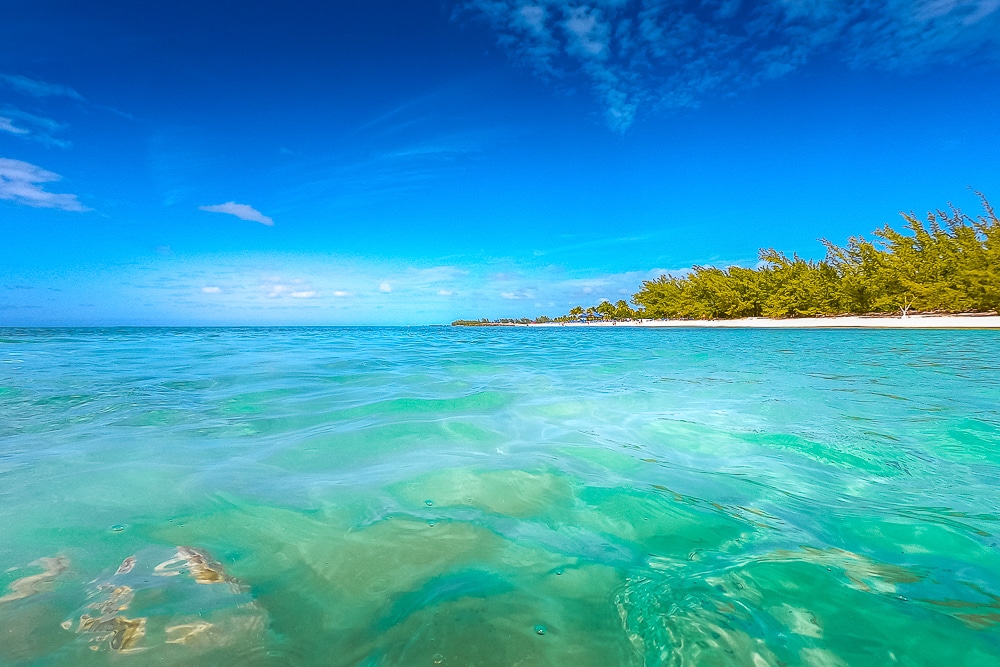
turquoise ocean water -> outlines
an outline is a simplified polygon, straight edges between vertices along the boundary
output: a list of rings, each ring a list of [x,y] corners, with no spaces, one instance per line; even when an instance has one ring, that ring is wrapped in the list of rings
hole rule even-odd
[[[985,331],[455,329],[424,328],[0,330],[0,664],[65,665],[683,665],[714,666],[997,665],[1000,656],[1000,333]]]

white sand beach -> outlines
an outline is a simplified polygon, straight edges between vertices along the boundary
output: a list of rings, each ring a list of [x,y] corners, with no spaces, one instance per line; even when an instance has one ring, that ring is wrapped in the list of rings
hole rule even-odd
[[[547,323],[507,326],[553,327],[602,327],[701,328],[869,328],[892,329],[1000,329],[1000,315],[990,314],[925,315],[918,314],[905,316],[847,316],[775,319],[769,318],[751,318],[720,320],[643,320],[615,322],[597,322]]]

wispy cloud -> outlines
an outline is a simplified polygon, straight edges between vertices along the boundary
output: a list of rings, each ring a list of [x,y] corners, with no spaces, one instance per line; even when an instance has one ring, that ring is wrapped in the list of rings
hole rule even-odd
[[[199,207],[199,210],[210,212],[223,213],[235,216],[243,220],[255,222],[268,226],[273,226],[274,222],[270,217],[266,216],[249,205],[236,203],[231,201],[223,204],[204,206]]]
[[[443,265],[428,268],[412,270],[408,280],[421,287],[428,286],[436,283],[457,281],[468,275],[468,271],[459,267]]]
[[[280,276],[268,276],[263,279],[261,283],[261,288],[268,298],[275,299],[287,296],[296,299],[310,299],[318,297],[319,293],[305,280],[298,278],[290,280],[285,280]]]
[[[536,297],[534,291],[528,290],[521,290],[519,291],[501,292],[500,295],[503,299],[510,300],[532,299]]]
[[[74,89],[65,85],[51,83],[19,75],[0,74],[0,84],[17,92],[35,97],[64,97],[80,101],[85,101],[84,97]]]
[[[883,69],[910,69],[934,62],[959,62],[977,53],[996,60],[1000,47],[1000,0],[766,0],[751,3],[738,0],[464,0],[458,16],[480,16],[497,34],[498,44],[516,60],[547,80],[571,84],[576,77],[586,80],[601,103],[609,127],[624,132],[642,111],[697,106],[705,97],[727,95],[788,74],[820,55],[831,55],[854,67],[875,67]]]
[[[49,118],[26,112],[10,106],[0,108],[0,132],[7,132],[11,134],[47,145],[68,148],[72,143],[52,135],[65,129],[65,125]]]
[[[60,181],[61,176],[25,162],[11,159],[0,158],[0,199],[37,208],[50,208],[68,211],[86,211],[90,210],[79,202],[76,195],[55,193],[45,190],[44,184]]]
[[[17,135],[25,135],[30,134],[30,131],[26,129],[17,127],[13,124],[13,119],[1,116],[0,117],[0,131],[5,131]]]
[[[357,202],[420,190],[432,182],[462,171],[467,161],[476,159],[482,154],[481,137],[456,135],[392,142],[392,146],[361,156],[344,156],[323,162],[301,165],[302,172],[300,182],[295,191],[312,199],[317,192],[343,203]]]
[[[283,168],[294,185],[285,194],[286,201],[296,198],[311,201],[321,198],[328,204],[351,207],[377,201],[384,204],[385,199],[421,190],[432,184],[460,174],[472,163],[482,159],[488,146],[498,140],[500,130],[470,127],[465,106],[466,92],[458,93],[445,89],[439,89],[399,105],[356,127],[342,150],[297,161]]]
[[[383,293],[388,293],[392,292],[392,285],[387,282],[382,282],[379,286],[379,291]]]

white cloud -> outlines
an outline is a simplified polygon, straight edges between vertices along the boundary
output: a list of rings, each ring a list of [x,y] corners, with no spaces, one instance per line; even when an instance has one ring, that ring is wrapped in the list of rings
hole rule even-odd
[[[379,286],[379,291],[384,293],[388,293],[392,291],[392,287],[390,283],[386,282],[382,282]]]
[[[440,296],[450,296],[454,295],[454,292],[450,290],[440,290],[436,293]]]
[[[68,211],[86,211],[91,210],[79,202],[76,195],[51,193],[44,189],[43,184],[60,181],[62,177],[32,164],[12,159],[0,158],[0,199],[38,208],[50,208]]]
[[[726,0],[464,0],[464,14],[481,17],[496,31],[498,44],[516,61],[545,79],[571,85],[575,78],[585,79],[602,106],[607,124],[619,132],[627,129],[641,110],[648,112],[660,109],[697,106],[705,97],[727,95],[786,75],[818,56],[831,54],[854,68],[910,69],[934,62],[963,62],[977,54],[996,60],[1000,54],[1000,0],[764,0],[754,3]]]
[[[264,215],[249,205],[243,204],[239,204],[231,201],[223,204],[198,207],[201,211],[223,213],[233,215],[243,220],[255,222],[268,226],[274,226],[274,221],[269,217]]]
[[[450,281],[458,279],[468,274],[467,270],[452,266],[437,266],[429,268],[411,270],[409,280],[418,284],[427,284]]]
[[[36,97],[67,97],[79,101],[84,101],[84,97],[71,87],[59,84],[54,84],[18,75],[0,74],[0,83],[18,92]]]
[[[592,57],[601,58],[606,57],[607,53],[609,37],[608,33],[609,28],[598,9],[583,7],[571,7],[568,13],[568,17],[563,24],[566,32],[570,39],[568,44],[571,51],[576,51],[585,58]]]
[[[451,283],[416,283],[417,276],[431,276],[447,272],[444,266],[420,265],[343,255],[267,252],[240,254],[207,254],[194,258],[178,255],[155,258],[148,264],[123,271],[109,269],[102,278],[88,275],[86,281],[72,280],[80,289],[119,294],[122,298],[105,303],[111,320],[156,312],[163,322],[183,323],[278,324],[390,324],[447,323],[457,319],[560,315],[574,306],[596,306],[602,296],[627,300],[640,288],[643,280],[653,280],[663,273],[684,274],[684,270],[656,270],[613,274],[568,272],[561,264],[519,264],[508,258],[464,265],[461,279]],[[377,289],[381,282],[389,282],[395,290],[387,296]],[[201,291],[206,287],[219,287],[219,293]],[[581,291],[588,286],[593,288],[589,296]],[[450,297],[437,294],[442,291],[454,292]],[[124,283],[129,291],[119,291]]]
[[[26,112],[11,106],[5,106],[0,109],[0,131],[4,131],[26,139],[33,140],[43,144],[64,148],[70,147],[71,142],[55,137],[54,134],[66,129],[65,125],[49,118]]]
[[[10,118],[0,116],[0,131],[8,132],[17,135],[26,135],[30,134],[30,131],[26,129],[17,127],[13,124],[13,120]]]
[[[201,292],[208,294],[217,294],[221,293],[221,288],[217,286],[207,286],[201,288]]]
[[[501,292],[500,296],[504,299],[511,300],[533,299],[535,296],[534,292],[530,290],[520,290],[522,291],[506,292]]]
[[[308,281],[298,278],[290,280],[286,280],[277,275],[271,275],[261,279],[260,289],[265,293],[268,298],[275,299],[286,297],[290,297],[296,299],[310,299],[318,297],[319,293]]]

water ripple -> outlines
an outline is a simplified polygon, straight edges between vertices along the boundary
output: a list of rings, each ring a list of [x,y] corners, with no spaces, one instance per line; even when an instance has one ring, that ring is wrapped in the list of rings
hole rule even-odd
[[[888,331],[455,329],[445,328],[5,329],[0,337],[0,552],[0,663],[101,664],[128,646],[136,663],[544,665],[987,665],[1000,655],[1000,392],[995,357],[1000,335],[987,331]],[[239,583],[239,594],[192,584],[175,560],[177,579],[153,581],[142,568],[182,545]],[[131,556],[138,564],[133,575],[113,574]],[[127,612],[100,605],[127,598]],[[96,608],[108,617],[79,623]]]

